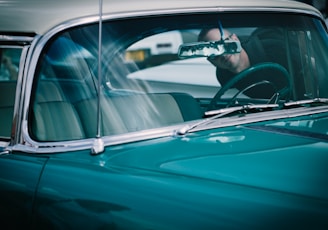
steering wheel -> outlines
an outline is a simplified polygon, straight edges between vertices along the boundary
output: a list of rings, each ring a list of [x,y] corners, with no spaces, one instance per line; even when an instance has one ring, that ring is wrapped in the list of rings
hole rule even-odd
[[[287,96],[287,101],[291,89],[290,76],[288,72],[282,65],[276,63],[268,62],[260,63],[249,68],[241,72],[235,76],[230,80],[222,87],[220,89],[212,99],[209,105],[207,111],[212,110],[216,108],[217,103],[225,93],[235,85],[235,84],[248,77],[250,77],[256,73],[265,70],[270,70],[278,72],[286,79],[287,85],[280,89],[277,88],[275,83],[271,80],[266,80],[258,81],[238,91],[228,102],[226,107],[229,107],[232,103],[237,97],[237,96],[246,91],[254,87],[265,84],[269,84],[274,87],[275,92],[271,98],[270,98],[268,102],[269,104],[272,100],[276,102],[280,98]],[[276,97],[275,101],[273,99]]]

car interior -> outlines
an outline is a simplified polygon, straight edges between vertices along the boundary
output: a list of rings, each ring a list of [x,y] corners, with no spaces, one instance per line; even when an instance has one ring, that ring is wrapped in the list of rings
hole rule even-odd
[[[97,25],[92,24],[87,27],[65,31],[54,40],[48,42],[39,61],[36,80],[33,85],[29,120],[30,134],[36,141],[55,141],[76,140],[95,137],[97,133],[97,121],[100,116],[101,135],[116,135],[145,130],[159,128],[205,118],[207,111],[245,104],[268,104],[327,95],[316,82],[320,80],[320,75],[327,57],[317,57],[315,52],[320,46],[314,44],[323,44],[320,35],[311,30],[311,21],[295,22],[288,17],[288,22],[279,27],[284,33],[284,44],[288,44],[288,50],[278,47],[288,60],[287,73],[274,63],[259,66],[260,70],[264,69],[275,77],[282,73],[282,79],[290,84],[287,89],[283,87],[273,97],[267,98],[250,97],[244,94],[248,87],[226,96],[234,87],[234,82],[230,82],[227,87],[218,87],[205,83],[207,78],[215,79],[215,72],[206,72],[196,73],[197,64],[187,65],[187,58],[178,56],[178,50],[168,51],[172,44],[166,44],[161,40],[156,44],[145,44],[132,52],[131,45],[151,36],[173,31],[181,34],[181,42],[177,47],[193,47],[187,45],[197,43],[197,35],[203,26],[217,26],[218,18],[216,14],[195,16],[183,15],[177,18],[155,17],[152,23],[147,22],[143,27],[133,25],[141,25],[143,19],[108,22],[104,24],[103,50],[101,64],[101,74],[99,75],[97,52]],[[241,46],[248,42],[252,33],[261,26],[267,28],[280,25],[278,21],[260,20],[252,14],[244,15],[243,25],[231,18],[231,14],[220,16],[220,22],[227,28],[240,36]],[[196,89],[204,89],[215,93],[198,96]],[[199,66],[211,67],[211,63],[199,62]],[[277,18],[274,15],[266,14],[263,19]],[[270,80],[270,79],[252,83],[257,86]],[[187,76],[186,82],[179,82],[180,76]],[[137,78],[129,78],[133,73],[140,73]],[[131,24],[129,32],[124,30],[126,24]],[[307,79],[311,73],[316,80]],[[308,23],[308,29],[304,30],[303,24]],[[183,71],[178,71],[177,67],[183,66]],[[203,51],[207,49],[206,45],[201,47]],[[158,51],[167,49],[162,54]],[[242,80],[246,76],[238,76]],[[97,113],[98,105],[101,112]],[[218,90],[224,88],[223,93]],[[301,70],[296,66],[302,66]]]

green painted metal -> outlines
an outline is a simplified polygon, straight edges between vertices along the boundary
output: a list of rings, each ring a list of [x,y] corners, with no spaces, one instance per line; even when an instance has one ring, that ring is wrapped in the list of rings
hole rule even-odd
[[[278,129],[272,131],[258,130],[250,125],[191,133],[183,137],[168,137],[120,146],[107,147],[105,153],[92,157],[88,151],[68,152],[64,154],[55,154],[50,156],[43,170],[36,194],[32,223],[33,227],[44,228],[50,225],[56,228],[113,229],[200,229],[250,229],[313,228],[326,226],[328,213],[328,185],[327,180],[328,142],[303,135],[280,133]],[[41,156],[34,156],[35,161],[25,160],[23,167],[27,169],[37,165],[39,169],[35,169],[35,180],[45,158]],[[282,120],[263,124],[267,126],[282,125],[286,128],[296,120],[286,121]],[[14,190],[23,193],[27,187],[35,188],[30,178],[30,184]],[[303,127],[301,132],[312,131],[312,127]],[[316,122],[324,121],[326,116]]]

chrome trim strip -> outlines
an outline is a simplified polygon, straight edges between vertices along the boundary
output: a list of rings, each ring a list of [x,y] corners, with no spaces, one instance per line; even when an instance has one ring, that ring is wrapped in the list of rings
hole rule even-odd
[[[21,42],[25,43],[29,43],[33,41],[34,37],[32,36],[24,36],[8,35],[1,35],[0,33],[0,42],[16,42],[21,43]]]
[[[310,11],[298,9],[294,9],[279,7],[260,7],[256,8],[248,7],[239,8],[227,7],[206,7],[202,8],[193,8],[177,9],[173,9],[146,11],[130,12],[112,13],[108,13],[104,12],[102,16],[102,21],[117,19],[126,19],[134,17],[156,16],[163,15],[181,14],[200,13],[212,13],[217,12],[221,13],[226,12],[261,12],[294,13],[310,15],[318,17],[323,19],[321,14],[315,11]],[[70,28],[77,26],[98,22],[100,16],[96,15],[94,16],[88,16],[80,18],[73,19],[62,23],[51,29],[47,32],[43,36],[45,40],[42,44],[49,40],[49,38],[61,31]]]
[[[22,112],[23,107],[24,103],[24,98],[26,97],[25,92],[25,87],[23,87],[24,83],[24,79],[23,78],[25,70],[25,65],[26,59],[25,59],[28,53],[29,47],[29,45],[27,45],[23,47],[19,64],[19,70],[16,88],[15,102],[14,109],[14,115],[12,124],[12,128],[11,141],[10,145],[18,144],[20,139],[21,131],[21,124],[23,119]]]
[[[37,46],[39,39],[40,41],[41,35],[36,35],[30,46],[24,61],[25,61],[21,81],[21,88],[22,90],[21,95],[23,95],[20,99],[20,112],[19,110],[20,123],[18,129],[16,139],[17,137],[16,143],[26,143],[26,140],[24,138],[28,130],[24,131],[24,123],[27,122],[28,118],[29,103],[31,95],[34,74],[37,62],[37,59],[32,59],[34,52],[34,51]],[[38,48],[41,49],[42,47]]]
[[[20,125],[20,132],[16,132],[20,135],[19,140],[15,140],[16,145],[7,147],[9,149],[33,153],[51,153],[67,151],[91,149],[94,139],[88,139],[72,141],[56,142],[36,142],[29,136],[27,123],[28,119],[28,108],[30,101],[32,85],[37,62],[44,46],[54,35],[66,29],[86,24],[95,23],[99,20],[99,15],[91,16],[69,20],[51,29],[42,36],[37,36],[27,41],[32,42],[25,65],[23,76],[22,89],[22,95],[26,96],[21,99],[21,106],[23,103],[23,108],[21,112],[22,123]],[[245,8],[217,7],[211,8],[206,7],[202,8],[174,9],[167,10],[145,11],[136,12],[114,13],[103,13],[103,20],[124,19],[135,17],[153,16],[177,14],[228,12],[270,12],[297,13],[311,15],[322,19],[321,15],[315,11],[311,11],[296,9],[291,9],[276,7]],[[172,127],[167,127],[151,130],[146,130],[138,132],[119,135],[102,137],[106,146],[116,145],[156,138],[174,136],[175,130],[184,127],[186,123]],[[269,112],[260,115],[258,114],[253,118],[246,121],[245,118],[223,118],[219,120],[215,120],[204,128],[199,127],[190,132],[193,132],[208,129],[218,128],[236,125],[247,124],[255,122],[262,121],[313,114],[314,112],[312,109],[310,111],[301,113],[297,112],[293,113]],[[328,112],[328,107],[315,112],[316,113]],[[198,121],[194,121],[190,123],[193,123]]]
[[[86,139],[69,141],[55,142],[37,142],[31,139],[27,134],[27,126],[26,121],[23,126],[24,128],[24,139],[27,143],[18,145],[12,147],[12,150],[16,150],[21,151],[32,153],[50,153],[70,151],[84,150],[89,149],[90,153],[93,145],[96,138],[92,138]],[[175,126],[170,126],[156,129],[139,131],[118,135],[100,137],[104,142],[105,146],[111,146],[145,140],[158,138],[165,137],[173,137],[175,130],[182,127],[184,125],[179,125]]]
[[[273,120],[293,118],[309,115],[324,113],[328,113],[328,106],[320,106],[322,107],[308,108],[304,107],[300,108],[280,110],[251,114],[240,117],[229,117],[216,119],[203,126],[197,127],[184,135],[175,135],[176,131],[183,127],[188,123],[183,123],[179,125],[160,128],[156,129],[139,131],[140,132],[133,132],[119,135],[102,137],[103,140],[106,147],[135,142],[140,141],[144,141],[152,139],[168,137],[171,138],[178,138],[183,137],[195,132],[226,127],[227,127],[251,124],[256,122],[275,121]],[[33,141],[29,136],[25,136],[26,144],[17,145],[12,147],[11,150],[15,150],[33,153],[51,153],[82,150],[90,149],[90,154],[95,138],[72,141],[54,142],[48,142],[42,143]],[[190,125],[199,122],[199,120],[188,122]],[[25,135],[27,132],[26,121],[24,125]]]

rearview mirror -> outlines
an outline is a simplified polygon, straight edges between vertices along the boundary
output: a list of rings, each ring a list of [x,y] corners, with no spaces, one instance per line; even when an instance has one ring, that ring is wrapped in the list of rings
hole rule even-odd
[[[239,41],[229,40],[222,40],[218,41],[200,42],[188,43],[180,45],[178,52],[178,56],[181,58],[201,57],[205,57],[218,56],[225,54],[231,54],[240,53],[241,49],[241,45]]]

